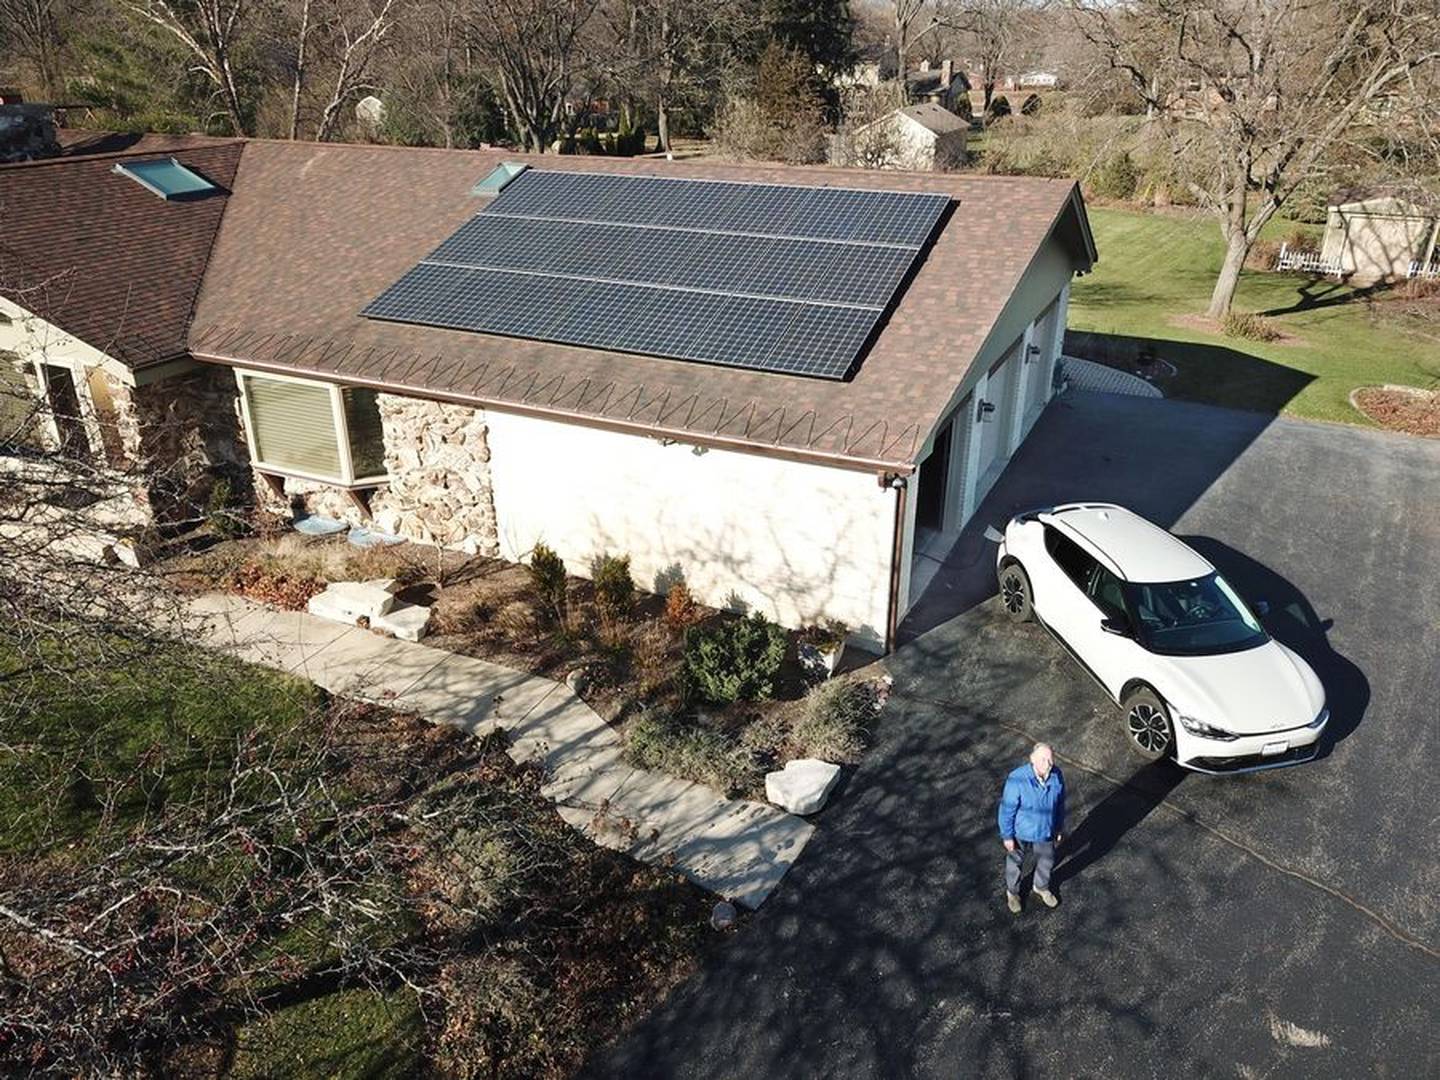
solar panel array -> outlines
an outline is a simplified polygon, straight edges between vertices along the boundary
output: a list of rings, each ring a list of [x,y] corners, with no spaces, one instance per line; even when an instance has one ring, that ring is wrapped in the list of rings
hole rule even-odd
[[[510,181],[493,201],[363,310],[368,317],[793,374],[840,379],[848,375],[949,202],[945,196],[619,175],[531,170]]]

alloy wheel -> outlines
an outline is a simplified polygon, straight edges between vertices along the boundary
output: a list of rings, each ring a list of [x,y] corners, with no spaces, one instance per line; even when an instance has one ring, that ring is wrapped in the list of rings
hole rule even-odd
[[[1170,739],[1168,723],[1163,713],[1157,707],[1145,702],[1141,702],[1130,709],[1126,719],[1130,736],[1137,746],[1148,754],[1159,755],[1167,749]]]
[[[1004,606],[1010,614],[1017,614],[1023,609],[1025,602],[1025,586],[1018,574],[1012,572],[1005,575],[1001,584],[1001,595]]]

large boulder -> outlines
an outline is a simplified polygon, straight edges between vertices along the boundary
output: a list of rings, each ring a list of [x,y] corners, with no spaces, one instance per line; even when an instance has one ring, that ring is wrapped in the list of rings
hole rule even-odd
[[[803,815],[815,813],[822,808],[840,776],[840,766],[817,759],[808,758],[789,761],[783,769],[766,774],[766,797],[773,803],[792,813]]]

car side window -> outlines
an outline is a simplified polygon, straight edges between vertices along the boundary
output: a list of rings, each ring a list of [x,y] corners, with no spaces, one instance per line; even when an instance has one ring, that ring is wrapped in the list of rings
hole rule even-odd
[[[1045,545],[1052,559],[1081,591],[1088,594],[1090,581],[1093,572],[1098,566],[1097,562],[1078,545],[1048,525],[1045,529]]]
[[[1129,618],[1126,608],[1123,589],[1119,578],[1103,566],[1096,564],[1093,571],[1087,592],[1091,599],[1101,610],[1105,617],[1119,619],[1128,622]]]

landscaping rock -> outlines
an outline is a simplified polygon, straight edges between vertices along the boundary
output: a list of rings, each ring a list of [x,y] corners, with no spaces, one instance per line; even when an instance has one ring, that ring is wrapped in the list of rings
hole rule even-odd
[[[388,612],[370,618],[369,625],[370,629],[385,632],[403,641],[418,642],[426,633],[432,608],[420,605],[402,603],[395,606]]]
[[[817,759],[809,758],[792,760],[782,770],[766,773],[766,796],[769,801],[795,814],[804,815],[815,813],[822,808],[840,776],[840,766]]]
[[[399,587],[395,579],[376,579],[363,582],[333,582],[321,593],[311,598],[307,606],[309,614],[353,625],[361,617],[370,620],[371,624],[394,608],[396,601],[393,594]]]

